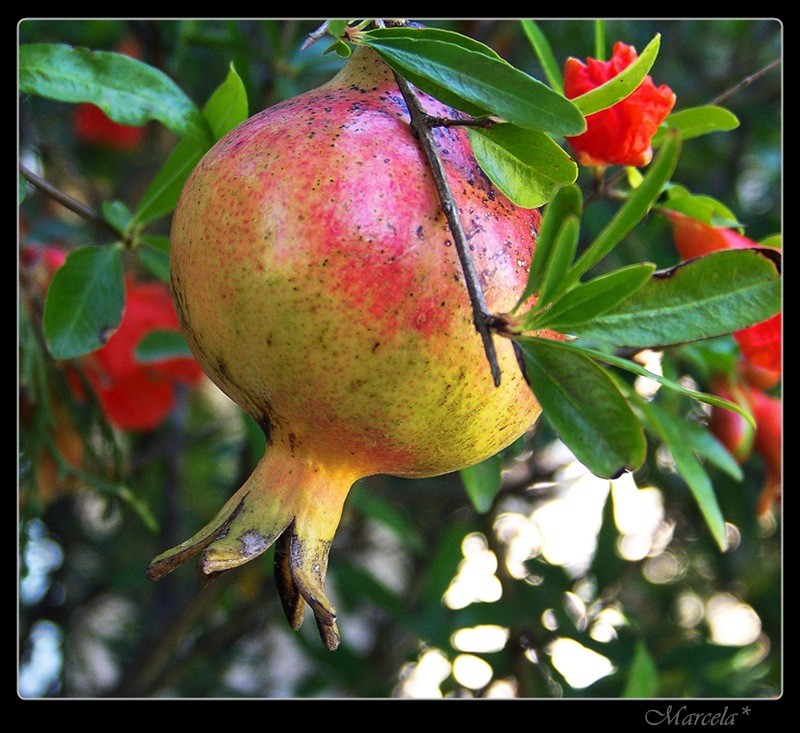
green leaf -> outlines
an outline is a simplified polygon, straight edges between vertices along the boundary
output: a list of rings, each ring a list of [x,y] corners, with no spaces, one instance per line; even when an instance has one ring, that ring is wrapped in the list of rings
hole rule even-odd
[[[481,168],[495,185],[514,203],[525,208],[539,207],[550,201],[560,186],[574,182],[578,174],[578,167],[566,152],[545,133],[534,130],[529,130],[509,124],[496,124],[489,128],[469,127],[468,133],[474,156]]]
[[[554,247],[542,277],[541,287],[537,304],[537,309],[548,304],[564,290],[565,277],[575,256],[580,233],[580,219],[574,215],[569,215],[564,220],[555,241]]]
[[[206,143],[197,138],[186,137],[179,142],[148,186],[139,202],[133,217],[137,225],[144,226],[168,214],[174,210],[187,178],[209,147]]]
[[[781,232],[776,234],[770,235],[759,240],[759,245],[766,247],[770,247],[778,249],[782,248],[782,236]]]
[[[442,102],[455,109],[459,109],[475,117],[485,117],[490,113],[482,107],[471,103],[453,91],[446,85],[438,84],[435,80],[418,75],[410,68],[406,68],[402,75],[415,86]],[[474,52],[483,54],[499,61],[503,61],[491,48],[466,36],[459,36],[459,42]],[[446,42],[452,37],[452,32],[430,28],[425,30],[429,36]],[[390,37],[398,34],[402,37],[407,37],[407,29],[382,29],[382,33]]]
[[[38,95],[65,102],[89,102],[99,107],[114,121],[121,124],[140,126],[151,120],[158,120],[178,136],[208,137],[208,128],[198,108],[174,82],[162,72],[145,63],[122,54],[104,51],[97,51],[60,44],[39,43],[19,46],[19,90],[25,93]]]
[[[611,107],[627,97],[639,87],[652,67],[658,54],[660,43],[660,34],[656,34],[635,61],[616,75],[598,87],[592,90],[572,99],[572,101],[582,114],[587,116]]]
[[[546,418],[577,458],[598,476],[610,478],[620,475],[622,471],[635,469],[645,460],[646,442],[639,422],[617,386],[607,373],[588,357],[571,349],[560,342],[525,337],[518,340],[524,355],[528,380]]]
[[[691,446],[695,453],[702,457],[735,480],[739,481],[743,479],[742,468],[731,453],[726,448],[705,426],[686,418],[682,427],[685,439]]]
[[[178,330],[152,330],[144,336],[135,347],[134,356],[139,363],[153,363],[170,359],[192,357],[191,352],[183,336]]]
[[[640,400],[638,404],[647,419],[650,429],[661,439],[672,455],[679,473],[686,482],[700,509],[706,523],[721,551],[727,550],[727,540],[725,522],[710,480],[702,465],[684,436],[685,420],[674,417],[655,403]]]
[[[655,269],[655,265],[649,262],[629,266],[591,280],[563,294],[545,311],[538,311],[531,314],[531,318],[524,321],[523,328],[530,329],[550,328],[563,332],[568,332],[575,327],[612,309],[641,288],[649,279]]]
[[[529,19],[521,19],[521,25],[541,65],[547,79],[551,87],[560,94],[564,93],[562,73],[545,35],[534,21]]]
[[[352,47],[342,39],[338,39],[325,49],[324,54],[334,52],[339,56],[343,58],[348,58],[352,53]]]
[[[635,651],[629,668],[626,683],[621,695],[626,698],[651,698],[657,696],[659,685],[659,679],[656,665],[644,642],[640,640],[636,645]]]
[[[179,142],[153,179],[139,202],[134,217],[137,224],[144,226],[168,214],[174,210],[186,180],[191,172],[214,141],[219,139],[248,117],[248,102],[245,88],[232,63],[226,78],[212,94],[205,106],[202,113],[212,133],[212,138],[185,137]]]
[[[122,201],[116,200],[112,201],[104,201],[101,205],[101,209],[104,220],[109,224],[122,236],[125,232],[132,218],[132,214],[129,209]]]
[[[674,391],[702,402],[734,411],[741,415],[755,428],[755,423],[752,415],[738,404],[714,395],[701,392],[691,389],[678,382],[652,372],[636,362],[581,345],[580,342],[571,341],[564,345],[595,360],[600,361],[652,380]]]
[[[143,234],[138,238],[141,242],[148,245],[164,254],[169,255],[170,249],[170,240],[168,236]]]
[[[219,140],[230,131],[248,118],[248,102],[246,90],[240,77],[231,62],[226,78],[212,94],[203,109],[203,115],[210,127],[214,141]]]
[[[18,173],[18,205],[20,205],[26,197],[28,188],[28,184],[26,180],[21,173]]]
[[[673,135],[667,139],[650,165],[642,183],[632,192],[620,209],[578,260],[570,273],[570,281],[577,281],[582,274],[600,261],[642,220],[659,196],[664,186],[670,178],[676,166],[680,149],[680,139]]]
[[[774,260],[780,256],[771,249],[750,249],[717,251],[682,263],[675,267],[655,273],[648,283],[618,307],[581,325],[576,331],[585,340],[638,348],[652,348],[712,338],[726,334],[768,319],[781,309],[781,280]]]
[[[67,359],[77,357],[102,347],[118,326],[122,316],[125,296],[120,245],[102,247],[86,247],[71,252],[62,267],[57,270],[48,289],[44,313],[44,330],[46,342],[53,357],[57,359]]]
[[[141,261],[150,272],[162,281],[170,283],[169,254],[155,247],[145,244],[137,248],[138,255]]]
[[[539,81],[507,63],[482,44],[450,31],[404,28],[400,29],[378,29],[362,34],[362,41],[379,53],[390,66],[425,92],[434,95],[443,88],[449,89],[449,100],[441,99],[448,104],[471,114],[477,109],[522,127],[566,135],[579,134],[585,130],[584,118],[571,102]]]
[[[729,228],[735,228],[741,231],[743,227],[731,210],[721,202],[711,196],[694,194],[681,186],[668,186],[666,200],[659,204],[658,209],[672,210],[713,226],[723,226]]]
[[[348,24],[348,20],[344,19],[330,19],[327,21],[326,32],[335,38],[339,38],[343,35]]]
[[[495,498],[501,487],[502,467],[502,457],[497,454],[477,464],[461,470],[460,475],[467,494],[473,506],[477,512],[482,514],[488,512]]]
[[[515,311],[536,292],[540,289],[550,259],[554,251],[558,234],[565,219],[569,216],[581,217],[583,202],[581,189],[577,185],[571,184],[563,187],[558,191],[553,199],[545,208],[537,238],[526,287],[514,309]]]
[[[675,112],[668,116],[653,138],[652,145],[657,146],[661,144],[670,128],[678,130],[683,141],[689,139],[714,132],[729,131],[737,128],[740,123],[736,115],[726,108],[713,105],[705,105],[686,109]]]

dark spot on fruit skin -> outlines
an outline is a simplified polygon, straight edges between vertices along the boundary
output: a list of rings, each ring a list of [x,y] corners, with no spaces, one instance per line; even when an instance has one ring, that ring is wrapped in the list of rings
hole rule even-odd
[[[380,344],[381,343],[376,341],[371,350],[372,353],[375,353],[378,348],[379,348]]]
[[[288,433],[288,439],[290,451],[292,456],[294,456],[297,443],[297,435],[293,432]]]

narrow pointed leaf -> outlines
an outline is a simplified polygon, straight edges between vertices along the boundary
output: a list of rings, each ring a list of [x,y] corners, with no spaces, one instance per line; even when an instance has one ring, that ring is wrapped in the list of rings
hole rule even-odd
[[[141,261],[149,271],[161,280],[168,283],[170,281],[169,260],[169,253],[148,244],[143,244],[137,248],[137,252]]]
[[[377,29],[363,34],[362,42],[377,51],[391,67],[405,77],[409,72],[413,78],[407,77],[423,91],[433,94],[446,87],[451,93],[449,104],[459,109],[464,108],[451,102],[460,100],[519,126],[564,135],[578,135],[586,129],[584,117],[571,102],[539,81],[504,61],[491,51],[477,50],[473,39],[464,42],[462,34],[438,30],[405,28],[401,29]]]
[[[670,452],[681,476],[686,482],[703,516],[711,534],[719,547],[724,552],[727,548],[727,540],[725,522],[709,477],[684,436],[684,421],[675,418],[656,404],[642,400],[638,404],[646,418],[650,428],[663,442]]]
[[[100,247],[86,247],[69,253],[65,262],[56,272],[49,286],[44,309],[44,330],[46,342],[53,357],[57,359],[67,359],[77,357],[102,347],[119,325],[124,307],[124,294],[123,271],[120,245]]]
[[[144,226],[168,214],[174,210],[186,180],[208,148],[207,144],[198,138],[186,137],[178,143],[146,189],[134,213],[134,219],[137,224]]]
[[[490,509],[495,498],[501,487],[502,480],[502,457],[497,454],[481,462],[461,470],[460,475],[467,494],[473,506],[478,513],[486,513]]]
[[[535,313],[531,319],[524,322],[524,328],[529,329],[549,328],[563,332],[568,332],[586,321],[597,317],[610,310],[632,295],[647,282],[655,269],[655,264],[643,263],[623,268],[580,285],[562,295],[545,311]]]
[[[735,480],[741,481],[743,477],[742,468],[731,453],[727,449],[705,426],[687,419],[683,423],[682,429],[685,439],[696,453],[700,456]]]
[[[772,249],[754,249],[722,250],[684,262],[673,268],[655,273],[649,282],[617,307],[580,325],[575,332],[585,340],[638,348],[653,348],[707,339],[727,334],[768,319],[781,309],[781,280],[776,265],[780,255]]]
[[[218,140],[248,118],[248,102],[246,90],[240,76],[231,63],[227,76],[212,94],[203,109],[203,115],[209,124],[214,140]]]
[[[496,124],[489,128],[467,128],[473,153],[481,168],[495,185],[514,203],[525,208],[539,207],[550,201],[560,186],[574,182],[578,174],[577,166],[567,153],[545,133],[534,130],[528,130],[508,124]]]
[[[558,234],[565,219],[570,215],[580,218],[582,211],[583,200],[581,190],[577,185],[570,184],[559,189],[554,198],[545,208],[537,238],[533,257],[530,268],[528,280],[524,291],[514,309],[515,311],[536,292],[540,289],[549,260],[553,252]]]
[[[550,86],[560,94],[564,94],[563,78],[560,66],[556,60],[551,47],[545,35],[534,21],[529,19],[524,19],[520,21],[524,31],[541,65]]]
[[[622,698],[654,698],[658,692],[659,680],[656,664],[643,641],[639,641],[636,645],[633,658],[630,665],[625,686],[622,692]]]
[[[106,201],[102,202],[101,207],[103,218],[106,222],[116,229],[120,236],[123,235],[131,221],[132,214],[126,205],[122,201],[116,200],[111,201]]]
[[[635,469],[643,462],[646,451],[646,442],[639,422],[627,402],[610,376],[591,359],[558,342],[535,338],[522,338],[518,341],[524,354],[527,377],[532,390],[542,406],[544,415],[565,443],[580,461],[598,476],[609,478],[618,476],[622,471]]]
[[[744,418],[755,428],[755,422],[752,415],[738,404],[714,395],[701,392],[689,388],[680,383],[658,374],[651,372],[636,362],[581,345],[580,342],[571,341],[563,344],[567,347],[583,354],[590,358],[622,369],[654,381],[669,389],[707,404],[734,411]]]
[[[548,304],[563,291],[563,286],[566,275],[574,258],[580,234],[580,220],[574,214],[566,217],[556,238],[553,251],[548,261],[547,267],[543,275],[539,298],[536,305],[537,309]]]
[[[673,135],[666,139],[659,152],[648,167],[647,173],[639,187],[632,191],[627,200],[576,263],[570,275],[571,281],[577,281],[581,275],[605,257],[644,217],[658,198],[664,186],[669,180],[675,168],[680,150],[680,139]]]
[[[99,107],[114,121],[121,124],[140,126],[151,120],[157,120],[179,136],[190,135],[204,137],[208,135],[208,128],[198,108],[174,82],[161,71],[143,62],[119,53],[92,50],[61,44],[38,43],[19,46],[19,88],[21,92],[38,95],[65,102],[89,102]]]
[[[571,100],[583,115],[587,116],[611,107],[631,94],[639,87],[654,63],[660,47],[660,34],[657,34],[645,48],[635,61],[618,74],[601,85]]]
[[[733,130],[739,126],[739,119],[734,113],[723,107],[712,105],[707,105],[680,110],[669,115],[657,132],[652,141],[653,146],[661,145],[669,129],[677,129],[683,141],[706,134]]]

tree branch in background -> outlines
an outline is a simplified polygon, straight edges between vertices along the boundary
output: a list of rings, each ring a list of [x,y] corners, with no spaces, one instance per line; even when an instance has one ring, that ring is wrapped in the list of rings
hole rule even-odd
[[[73,198],[27,168],[20,163],[19,170],[22,176],[35,188],[85,220],[102,228],[113,235],[115,239],[122,240],[128,247],[131,241],[93,210],[85,204]]]

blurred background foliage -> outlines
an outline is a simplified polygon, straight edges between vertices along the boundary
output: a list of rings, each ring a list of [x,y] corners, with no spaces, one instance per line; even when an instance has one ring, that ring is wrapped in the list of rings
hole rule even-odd
[[[744,465],[742,482],[708,467],[728,527],[730,550],[720,553],[667,452],[654,445],[646,464],[634,474],[609,483],[591,476],[567,453],[543,421],[504,453],[503,487],[486,514],[474,511],[457,474],[419,482],[379,476],[360,482],[351,493],[331,554],[328,587],[339,614],[343,645],[333,654],[322,648],[310,620],[295,634],[286,627],[272,579],[271,552],[199,590],[189,567],[152,584],[143,575],[149,559],[202,527],[252,469],[264,443],[252,422],[206,380],[195,386],[177,385],[175,407],[155,430],[123,431],[109,426],[96,401],[76,402],[64,366],[49,358],[41,338],[41,304],[24,302],[20,312],[19,693],[24,697],[675,697],[772,697],[781,693],[782,605],[779,506],[758,518],[755,509],[764,480],[764,465],[755,453]],[[129,49],[165,72],[199,105],[222,82],[232,61],[247,89],[252,112],[327,81],[343,61],[319,43],[301,52],[301,41],[320,23],[310,20],[24,20],[19,27],[19,43],[58,42],[105,50]],[[685,145],[674,180],[726,203],[756,240],[781,230],[781,73],[779,68],[740,88],[723,102],[742,120],[735,132],[705,136]],[[57,187],[97,209],[112,198],[134,206],[177,140],[153,122],[129,145],[78,134],[75,106],[24,96],[20,102],[20,157]],[[606,24],[607,44],[619,39],[642,49],[657,31],[662,34],[661,52],[651,75],[677,92],[677,109],[710,102],[782,55],[782,27],[774,20],[656,21],[613,20]],[[22,246],[66,248],[108,242],[108,235],[39,194],[30,191],[19,208]],[[518,22],[489,20],[427,22],[478,38],[533,76],[544,77]],[[609,268],[647,259],[665,267],[678,261],[665,218],[651,215],[608,258]],[[730,338],[688,352],[677,349],[663,358],[665,371],[705,387],[709,363],[736,350]],[[546,20],[540,22],[562,65],[568,55],[585,58],[595,51],[591,21]],[[587,236],[601,229],[616,204],[600,199],[586,210]],[[82,461],[79,472],[52,460],[51,446]],[[682,410],[706,417],[697,405],[675,396]],[[125,268],[147,280],[138,259]],[[583,170],[580,181],[590,191],[591,170]],[[168,233],[168,218],[155,228]]]

